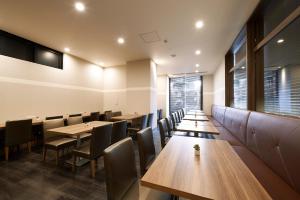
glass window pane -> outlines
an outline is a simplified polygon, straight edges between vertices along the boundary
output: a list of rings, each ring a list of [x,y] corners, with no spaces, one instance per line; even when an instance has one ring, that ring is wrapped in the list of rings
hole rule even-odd
[[[264,16],[263,15],[264,27],[264,36],[265,36],[269,33],[282,21],[292,12],[300,5],[300,1],[298,0],[271,0],[270,2],[266,4],[266,7],[265,7],[263,12]]]
[[[201,91],[201,85],[202,83],[201,76],[185,76],[183,77],[178,77],[170,78],[170,92],[169,90],[170,95],[169,97],[170,105],[169,103],[171,113],[180,110],[178,109],[185,108],[187,112],[188,111],[194,109],[202,109],[201,106],[201,96],[202,92]]]
[[[259,54],[261,54],[263,58],[264,74],[264,111],[267,112],[294,115],[300,115],[300,37],[299,39],[300,31],[300,18],[298,18],[284,30],[274,38],[261,49]]]

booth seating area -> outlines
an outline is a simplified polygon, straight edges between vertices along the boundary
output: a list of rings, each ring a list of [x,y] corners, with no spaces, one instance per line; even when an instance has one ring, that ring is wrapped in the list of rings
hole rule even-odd
[[[242,110],[226,107],[213,105],[211,120],[220,132],[216,139],[226,140],[231,144],[233,148],[257,179],[267,191],[273,199],[293,200],[300,199],[300,147],[298,143],[300,139],[300,119],[284,117],[280,116]]]

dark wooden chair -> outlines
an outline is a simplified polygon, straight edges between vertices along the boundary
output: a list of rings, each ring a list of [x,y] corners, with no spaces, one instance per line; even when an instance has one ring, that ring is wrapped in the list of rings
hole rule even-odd
[[[160,135],[161,144],[161,148],[163,149],[168,141],[169,139],[169,135],[168,128],[167,124],[166,119],[162,119],[158,122]]]
[[[67,121],[67,124],[70,125],[74,125],[83,123],[83,119],[82,116],[76,116],[74,117],[69,117]],[[84,133],[86,134],[82,134],[81,133],[80,138],[82,141],[86,141],[90,139],[91,135],[90,133]],[[77,139],[77,136],[73,136],[72,138]]]
[[[83,115],[79,113],[77,114],[70,114],[69,117],[78,117]]]
[[[90,121],[99,121],[100,116],[100,112],[91,112],[90,117]]]
[[[98,158],[103,155],[103,151],[111,144],[112,124],[108,124],[108,125],[96,127],[93,128],[92,133],[90,144],[91,145],[84,146],[73,150],[73,170],[75,173],[76,167],[76,159],[79,157],[84,158],[90,160],[91,170],[91,175],[94,179],[96,172],[96,163]]]
[[[48,150],[52,150],[56,151],[56,165],[58,165],[59,159],[59,153],[62,149],[63,152],[65,148],[68,148],[76,145],[77,140],[73,138],[63,136],[63,135],[53,133],[49,133],[49,131],[47,130],[62,127],[64,126],[64,120],[62,119],[54,119],[52,120],[46,120],[43,122],[44,138],[43,158],[44,161],[46,161],[47,152]]]
[[[58,119],[62,119],[63,117],[63,115],[58,115],[60,116],[50,116],[46,117],[46,120]]]
[[[163,193],[155,190],[142,187],[139,184],[137,173],[134,150],[134,146],[131,138],[126,138],[116,143],[105,149],[104,154],[104,163],[106,182],[107,200],[128,200],[145,199],[166,200],[170,198],[170,194]]]
[[[147,127],[151,127],[152,129],[153,117],[153,113],[149,113],[147,119]]]
[[[105,117],[105,121],[111,121],[112,115],[112,111],[105,111],[104,113]]]
[[[25,120],[6,121],[6,125],[5,133],[4,138],[5,136],[4,142],[4,146],[5,160],[8,161],[9,157],[9,147],[26,143],[28,147],[28,151],[31,152],[31,148],[32,130],[32,119],[27,119]]]
[[[142,117],[135,119],[132,121],[131,127],[128,128],[127,131],[128,129],[128,134],[131,136],[135,137],[138,131],[145,129],[147,126],[147,115],[143,115]]]
[[[113,125],[111,139],[111,144],[113,144],[127,137],[127,121],[123,120],[125,121],[122,121],[114,122]]]
[[[145,174],[145,173],[148,169],[152,163],[155,159],[156,154],[155,152],[155,148],[153,138],[153,133],[151,128],[149,127],[142,130],[137,133],[137,137],[139,153],[140,161],[140,166],[141,176]]]

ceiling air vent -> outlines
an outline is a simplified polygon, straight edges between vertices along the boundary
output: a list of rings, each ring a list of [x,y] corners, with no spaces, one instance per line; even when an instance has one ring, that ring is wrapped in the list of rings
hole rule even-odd
[[[161,40],[157,32],[155,31],[151,31],[153,32],[142,33],[138,35],[142,38],[141,39],[146,43],[150,43],[159,42]]]

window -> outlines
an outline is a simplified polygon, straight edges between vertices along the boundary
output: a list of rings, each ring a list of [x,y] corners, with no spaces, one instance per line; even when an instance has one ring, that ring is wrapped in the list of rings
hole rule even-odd
[[[244,39],[234,54],[234,58],[233,79],[233,96],[232,107],[237,108],[243,109],[247,109],[247,83],[246,54],[246,43]]]
[[[170,100],[169,107],[170,113],[174,112],[182,108],[185,108],[187,112],[188,111],[194,109],[202,109],[202,77],[197,75],[192,75],[194,76],[190,76],[174,77],[170,78],[169,95],[169,102]]]
[[[299,39],[300,31],[300,17],[289,25],[279,34],[271,40],[262,48],[258,54],[261,56],[264,74],[264,102],[263,111],[267,112],[291,115],[300,115],[300,37]],[[279,43],[280,40],[284,42]]]

